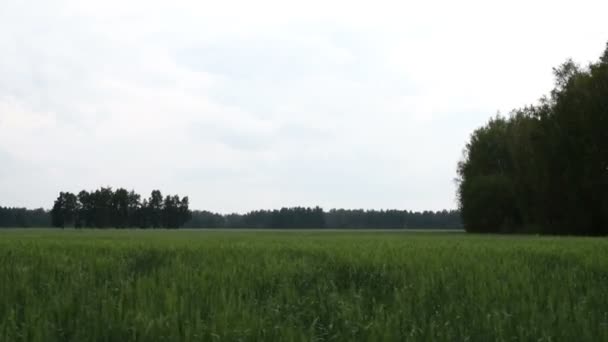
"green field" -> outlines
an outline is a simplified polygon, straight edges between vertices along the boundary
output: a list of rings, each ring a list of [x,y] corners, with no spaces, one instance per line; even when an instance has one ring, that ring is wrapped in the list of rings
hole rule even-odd
[[[276,231],[116,231],[0,230],[0,341],[233,341],[383,341],[608,341],[608,239],[577,238],[480,236],[455,233]]]

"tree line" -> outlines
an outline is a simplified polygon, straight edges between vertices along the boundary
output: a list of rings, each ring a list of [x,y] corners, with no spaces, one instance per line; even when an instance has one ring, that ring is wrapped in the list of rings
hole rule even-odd
[[[405,210],[365,210],[333,209],[326,211],[318,207],[312,208],[295,207],[276,210],[257,210],[242,214],[220,214],[207,211],[191,211],[189,220],[178,226],[186,228],[259,228],[278,229],[303,228],[356,229],[401,229],[405,228],[426,229],[440,228],[445,229],[458,229],[462,227],[458,210],[428,211],[417,212]],[[52,211],[42,209],[30,210],[22,208],[0,208],[0,227],[63,227],[82,227],[151,228],[170,227],[163,224],[163,216],[168,223],[167,216],[157,204],[162,197],[159,192],[151,196],[155,200],[147,199],[140,203],[140,198],[135,194],[130,195],[133,201],[125,206],[118,204],[122,201],[116,201],[108,206],[96,208],[90,205],[85,206],[78,200],[78,196],[91,200],[91,193],[75,195],[67,193],[60,194],[54,206],[56,216],[52,216]],[[124,198],[124,192],[116,190],[119,194],[116,198]],[[103,196],[110,197],[106,189]],[[158,209],[150,209],[150,202],[152,206]],[[92,191],[93,197],[98,196]],[[119,209],[126,207],[126,211]],[[86,199],[84,203],[90,203]],[[168,207],[174,207],[171,203]]]
[[[24,208],[18,208],[0,207],[0,227],[6,228],[11,227],[20,227],[24,228],[33,227],[47,227],[51,226],[50,212],[42,208],[33,210]]]
[[[508,118],[497,116],[473,133],[465,149],[464,157],[458,166],[458,194],[463,223],[467,231],[477,232],[532,233],[590,235],[608,235],[608,44],[605,51],[598,61],[583,67],[569,60],[554,69],[555,85],[549,96],[543,97],[538,104],[514,110]]]
[[[161,191],[154,190],[148,199],[141,200],[141,196],[133,191],[128,191],[122,188],[115,190],[109,187],[103,187],[97,190],[89,192],[84,190],[76,194],[68,192],[61,192],[56,200],[50,213],[52,226],[63,228],[67,226],[72,226],[78,228],[86,227],[97,228],[127,228],[131,227],[146,228],[179,228],[191,219],[191,214],[188,197],[181,198],[177,195],[163,197]]]
[[[231,214],[223,215],[206,211],[193,211],[192,220],[187,223],[185,227],[194,228],[277,228],[285,229],[298,228],[362,229],[388,229],[411,228],[431,229],[433,228],[458,229],[462,227],[459,212],[455,210],[431,211],[418,212],[403,210],[362,210],[333,209],[326,211],[318,207],[310,208],[298,207],[282,208],[278,210],[258,210],[243,214]]]

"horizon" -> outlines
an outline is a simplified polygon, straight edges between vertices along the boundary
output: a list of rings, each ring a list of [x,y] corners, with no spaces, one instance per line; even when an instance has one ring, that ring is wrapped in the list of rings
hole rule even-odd
[[[435,212],[441,212],[445,211],[449,212],[454,211],[458,211],[458,209],[450,209],[448,208],[436,210],[413,210],[406,208],[356,208],[334,207],[328,208],[312,205],[314,206],[299,206],[291,207],[281,206],[273,208],[263,208],[251,209],[243,211],[233,212],[221,212],[198,208],[189,208],[193,212],[208,212],[224,216],[236,214],[237,215],[242,215],[257,211],[271,211],[280,210],[286,208],[286,209],[298,207],[309,208],[313,209],[317,207],[321,208],[325,212],[329,212],[332,210],[347,210],[356,211],[360,210],[365,211],[406,211],[412,213]],[[52,208],[44,207],[25,207],[6,205],[0,202],[0,208],[18,209],[35,210],[41,209],[50,212]]]

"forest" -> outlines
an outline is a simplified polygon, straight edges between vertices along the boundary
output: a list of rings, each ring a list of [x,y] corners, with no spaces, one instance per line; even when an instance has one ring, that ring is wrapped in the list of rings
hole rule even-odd
[[[50,213],[52,226],[64,228],[69,225],[78,228],[129,228],[133,227],[144,228],[179,228],[192,217],[189,208],[189,198],[184,196],[181,200],[178,195],[163,197],[161,191],[157,190],[152,191],[150,197],[141,201],[141,195],[131,191],[121,188],[114,191],[109,187],[103,187],[97,190],[90,192],[83,190],[76,195],[69,192],[61,192],[56,200]]]
[[[141,196],[132,191],[121,189],[114,191],[109,187],[92,192],[81,191],[78,195],[63,191],[56,200],[52,210],[0,207],[0,227],[9,228],[47,227],[106,228],[237,228],[272,229],[313,228],[346,229],[396,229],[403,228],[426,229],[462,229],[460,214],[457,210],[427,211],[419,212],[403,210],[362,210],[333,209],[326,211],[319,207],[294,207],[275,210],[257,210],[242,214],[235,213],[222,214],[198,210],[190,211],[188,197],[171,196],[163,197],[161,191],[155,190],[148,199],[141,200]]]
[[[278,210],[262,210],[254,211],[244,214],[233,214],[223,215],[206,211],[193,211],[191,220],[184,226],[192,228],[281,228],[286,229],[297,228],[361,229],[396,229],[403,228],[426,229],[458,229],[462,228],[459,212],[455,210],[431,211],[418,212],[403,210],[393,210],[333,209],[326,211],[318,207],[312,208],[295,207],[291,208],[282,208]]]
[[[49,211],[42,208],[32,210],[24,208],[12,208],[0,206],[0,227],[5,228],[14,227],[18,228],[39,227],[51,227],[51,216]]]
[[[464,158],[458,165],[458,190],[459,204],[464,226],[470,232],[557,234],[570,235],[608,235],[608,46],[598,61],[583,67],[570,60],[554,69],[555,85],[550,94],[541,98],[538,104],[515,110],[506,118],[498,115],[473,133],[465,149]]]

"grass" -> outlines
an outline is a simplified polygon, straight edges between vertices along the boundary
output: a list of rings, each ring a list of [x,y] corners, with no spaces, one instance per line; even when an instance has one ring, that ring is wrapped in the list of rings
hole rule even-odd
[[[116,231],[0,230],[0,341],[345,341],[515,341],[608,341],[608,239],[577,238],[480,236],[457,233],[274,231]]]

